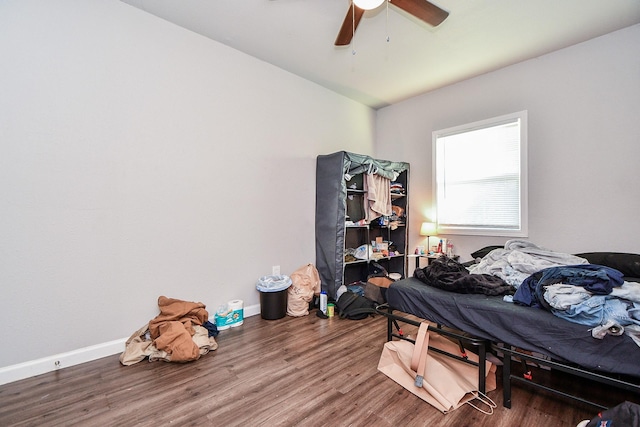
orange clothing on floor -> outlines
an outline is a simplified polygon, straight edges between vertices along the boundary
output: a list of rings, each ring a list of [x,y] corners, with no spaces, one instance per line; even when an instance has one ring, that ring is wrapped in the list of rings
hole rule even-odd
[[[171,361],[183,361],[196,360],[199,356],[199,346],[191,339],[195,332],[193,326],[199,326],[206,322],[209,316],[204,304],[179,300],[160,296],[158,300],[158,305],[161,313],[149,322],[150,335],[157,349],[171,354]]]

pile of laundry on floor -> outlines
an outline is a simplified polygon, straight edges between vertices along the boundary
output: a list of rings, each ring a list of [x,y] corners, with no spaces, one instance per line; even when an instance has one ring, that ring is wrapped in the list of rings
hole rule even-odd
[[[187,362],[196,360],[210,351],[217,349],[218,345],[215,339],[218,333],[216,325],[208,321],[209,315],[204,304],[197,302],[191,302],[160,296],[157,301],[161,313],[130,336],[126,343],[125,351],[120,355],[120,362],[124,365],[131,365],[139,362],[147,358],[151,361]]]

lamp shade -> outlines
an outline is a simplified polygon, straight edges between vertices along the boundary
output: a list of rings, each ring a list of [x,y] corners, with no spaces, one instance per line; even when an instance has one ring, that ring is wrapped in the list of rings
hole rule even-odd
[[[436,231],[436,227],[435,223],[429,222],[423,222],[421,226],[420,233],[421,236],[430,236],[434,235]]]
[[[369,10],[374,9],[380,6],[385,0],[353,0],[354,4],[361,9],[365,10]]]

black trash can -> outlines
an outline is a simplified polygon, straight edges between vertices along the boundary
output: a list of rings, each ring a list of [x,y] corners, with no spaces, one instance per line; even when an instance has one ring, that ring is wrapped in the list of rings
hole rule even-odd
[[[260,278],[256,287],[260,293],[260,300],[261,318],[268,320],[275,320],[285,317],[287,309],[288,293],[287,291],[292,282],[289,276],[282,275],[276,276],[264,276]]]

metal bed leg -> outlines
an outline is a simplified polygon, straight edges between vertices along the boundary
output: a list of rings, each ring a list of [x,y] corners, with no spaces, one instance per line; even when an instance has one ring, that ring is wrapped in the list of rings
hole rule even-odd
[[[394,318],[393,320],[391,316],[387,316],[387,341],[391,341],[392,340],[393,328]],[[389,314],[392,314],[392,309],[389,307],[387,310]]]
[[[478,381],[479,387],[479,391],[484,394],[486,393],[486,344],[481,344],[478,349],[479,363],[478,367],[479,383]]]
[[[503,406],[510,409],[511,407],[511,389],[510,385],[511,369],[511,354],[506,353],[504,354],[503,367]]]

